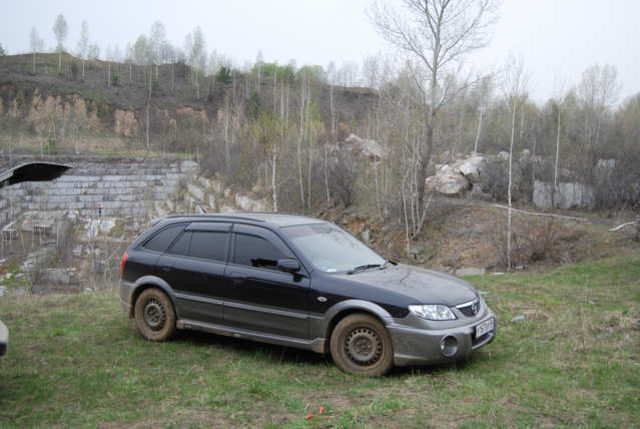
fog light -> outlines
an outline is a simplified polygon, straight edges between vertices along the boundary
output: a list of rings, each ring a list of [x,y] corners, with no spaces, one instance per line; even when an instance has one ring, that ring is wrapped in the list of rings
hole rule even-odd
[[[456,338],[452,336],[447,336],[442,339],[440,345],[441,350],[442,354],[446,357],[450,357],[454,355],[457,351],[458,347],[458,342]]]

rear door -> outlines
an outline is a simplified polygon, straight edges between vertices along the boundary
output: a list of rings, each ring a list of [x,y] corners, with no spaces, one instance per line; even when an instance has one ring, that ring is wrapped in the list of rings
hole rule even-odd
[[[282,240],[274,233],[265,228],[255,226],[235,224],[233,235],[232,253],[227,270],[227,276],[231,282],[225,302],[225,324],[231,326],[269,334],[308,339],[307,303],[310,280],[303,267],[297,274],[280,271],[276,265],[278,259],[295,258],[295,256]]]
[[[172,286],[175,291],[177,310],[180,318],[208,323],[219,324],[223,323],[223,300],[224,290],[228,285],[228,281],[224,275],[227,261],[230,239],[231,224],[218,222],[194,222],[186,227],[182,235],[176,239],[168,251],[160,259],[158,263],[160,270],[166,270],[172,280]]]

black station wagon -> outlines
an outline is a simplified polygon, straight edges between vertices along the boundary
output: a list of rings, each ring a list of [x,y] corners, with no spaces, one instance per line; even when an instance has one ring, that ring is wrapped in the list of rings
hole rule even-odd
[[[430,364],[458,360],[493,340],[496,330],[495,316],[475,289],[466,282],[451,276],[386,260],[333,223],[307,217],[272,213],[231,213],[225,214],[169,217],[156,222],[129,247],[122,258],[120,296],[124,307],[144,337],[155,342],[168,340],[180,329],[190,329],[311,350],[320,353],[330,353],[338,368],[351,373],[369,375],[383,375],[395,365]]]

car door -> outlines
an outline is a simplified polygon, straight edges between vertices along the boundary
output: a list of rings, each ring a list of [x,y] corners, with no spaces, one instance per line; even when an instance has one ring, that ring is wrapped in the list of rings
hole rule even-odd
[[[232,236],[232,254],[227,269],[227,277],[232,281],[225,303],[225,324],[231,326],[274,335],[308,339],[308,318],[307,303],[310,280],[303,267],[298,273],[283,272],[277,268],[277,260],[287,258],[295,258],[295,256],[282,240],[274,233],[265,228],[249,225],[235,224]]]
[[[177,311],[180,319],[216,324],[223,324],[223,300],[224,290],[228,285],[228,279],[224,276],[229,247],[231,224],[218,222],[193,222],[186,227],[182,235],[176,239],[170,248],[160,259],[157,263],[161,270],[167,271],[175,292]]]

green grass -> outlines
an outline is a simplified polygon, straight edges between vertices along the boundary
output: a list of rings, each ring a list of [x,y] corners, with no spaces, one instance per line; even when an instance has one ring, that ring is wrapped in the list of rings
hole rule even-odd
[[[0,317],[11,330],[10,353],[0,360],[0,427],[204,427],[464,427],[558,426],[563,427],[630,427],[640,425],[640,256],[617,258],[562,268],[546,273],[472,277],[500,318],[498,339],[464,363],[432,368],[402,368],[381,379],[358,378],[339,372],[326,357],[307,352],[191,332],[170,343],[156,344],[143,340],[120,309],[115,291],[60,296],[0,298]],[[527,321],[514,324],[512,317],[525,313]]]

